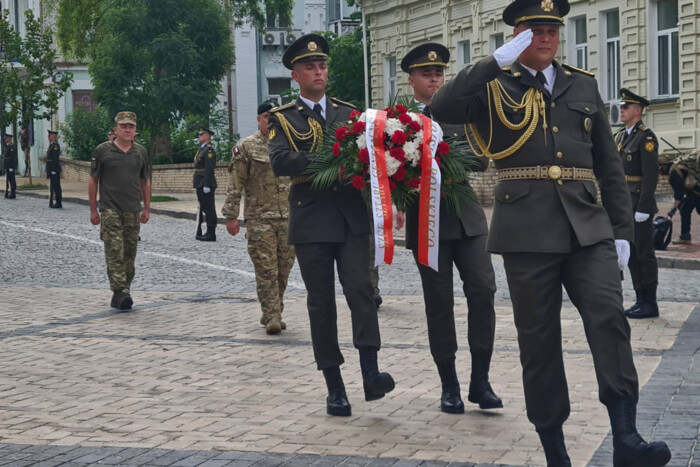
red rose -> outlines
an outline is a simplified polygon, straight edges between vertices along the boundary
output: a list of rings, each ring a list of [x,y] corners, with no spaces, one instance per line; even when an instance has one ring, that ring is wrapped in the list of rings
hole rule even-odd
[[[392,177],[395,181],[400,182],[404,180],[406,175],[406,171],[403,165],[401,165],[397,170]]]
[[[365,164],[369,164],[370,161],[369,156],[369,152],[367,148],[363,148],[358,152],[358,156],[357,156],[359,161]]]
[[[389,179],[389,183],[390,191],[394,191],[396,188],[396,184],[393,180]]]
[[[336,130],[335,134],[335,138],[338,142],[342,141],[347,137],[349,128],[348,126],[341,126]]]
[[[356,175],[352,177],[351,182],[353,187],[359,190],[363,189],[365,185],[365,181],[363,177],[359,175]]]
[[[391,108],[387,107],[384,110],[386,113],[387,118],[394,118],[394,114],[395,115],[394,109],[389,109]]]
[[[408,125],[413,121],[409,115],[405,113],[401,113],[400,115],[399,113],[398,120],[404,125]]]
[[[333,146],[332,148],[334,156],[337,157],[339,156],[340,152],[340,143],[338,142],[336,142]]]
[[[417,177],[416,177],[406,181],[405,184],[414,189],[418,189],[420,185],[420,179]]]
[[[422,128],[420,124],[419,123],[412,120],[411,121],[408,125],[410,130],[414,132],[419,132],[421,129]]]
[[[361,112],[357,110],[353,110],[350,114],[350,118],[352,121],[356,121],[362,114]]]
[[[352,129],[353,133],[358,134],[364,132],[366,127],[366,123],[364,122],[355,122]]]
[[[395,147],[390,149],[390,156],[397,160],[401,161],[402,162],[406,162],[405,152],[402,148],[398,147]]]
[[[407,137],[406,133],[400,130],[396,130],[392,136],[391,140],[395,145],[400,146],[404,145],[407,139]]]
[[[437,150],[437,154],[441,155],[445,155],[449,154],[450,150],[449,144],[443,141],[438,144]]]
[[[395,106],[396,112],[397,110],[400,114],[404,114],[407,113],[408,109],[404,106],[400,104],[399,104]]]

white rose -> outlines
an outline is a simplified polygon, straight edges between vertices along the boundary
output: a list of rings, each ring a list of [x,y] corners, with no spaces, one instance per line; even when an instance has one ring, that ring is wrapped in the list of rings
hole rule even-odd
[[[391,137],[395,132],[399,130],[403,131],[404,127],[398,119],[389,118],[391,119],[387,119],[385,126],[385,133]]]
[[[366,135],[364,132],[359,136],[357,137],[356,142],[357,145],[360,150],[365,148],[367,147],[366,142]]]

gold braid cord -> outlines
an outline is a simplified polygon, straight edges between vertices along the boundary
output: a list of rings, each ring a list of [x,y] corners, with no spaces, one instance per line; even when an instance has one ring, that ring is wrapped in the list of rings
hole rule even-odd
[[[470,123],[469,127],[474,135],[473,143],[467,132],[467,139],[472,150],[477,156],[488,157],[497,160],[508,157],[520,149],[532,135],[536,129],[541,116],[543,120],[542,127],[546,138],[547,125],[545,111],[545,105],[542,92],[534,88],[530,88],[523,96],[520,102],[516,102],[507,92],[498,80],[491,80],[487,85],[487,101],[489,108],[489,136],[487,144],[475,125]],[[511,146],[495,154],[490,151],[493,135],[493,108],[501,124],[511,131],[519,131],[525,129],[519,139]],[[523,120],[517,124],[510,122],[506,116],[503,109],[504,104],[512,110],[519,110],[524,109],[525,113]],[[474,143],[479,147],[475,148]]]
[[[309,152],[313,152],[321,146],[323,142],[323,128],[318,121],[310,117],[308,119],[308,123],[310,128],[308,132],[302,133],[295,129],[291,123],[279,112],[277,116],[280,122],[281,127],[289,142],[294,152],[299,152],[299,150],[295,143],[295,140],[302,141],[312,140],[312,146]]]

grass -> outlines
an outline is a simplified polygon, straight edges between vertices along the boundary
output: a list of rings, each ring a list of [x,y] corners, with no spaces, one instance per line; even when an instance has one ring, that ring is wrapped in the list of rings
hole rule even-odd
[[[26,184],[17,186],[18,191],[19,190],[33,190],[42,189],[46,189],[49,187],[45,184],[42,184],[38,183],[40,184]]]
[[[179,201],[179,199],[171,196],[159,195],[152,195],[151,198],[151,202],[164,202]]]

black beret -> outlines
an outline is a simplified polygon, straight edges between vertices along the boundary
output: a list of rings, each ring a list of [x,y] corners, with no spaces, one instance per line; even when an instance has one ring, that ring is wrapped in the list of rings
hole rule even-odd
[[[283,63],[285,67],[291,70],[296,62],[319,60],[327,60],[329,50],[329,46],[326,40],[323,36],[316,34],[307,34],[298,38],[285,52],[283,56]]]
[[[511,26],[517,26],[522,23],[535,24],[549,24],[561,26],[564,24],[563,17],[569,13],[570,7],[567,0],[515,0],[506,7],[503,13],[503,19],[505,23]]]
[[[264,113],[268,112],[273,108],[277,106],[275,102],[271,101],[267,101],[262,103],[257,107],[257,115],[260,115]]]
[[[450,55],[449,51],[444,45],[437,43],[425,43],[415,47],[405,55],[401,62],[401,68],[404,72],[409,73],[414,69],[419,68],[435,67],[444,69],[449,61]]]

